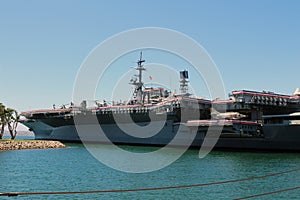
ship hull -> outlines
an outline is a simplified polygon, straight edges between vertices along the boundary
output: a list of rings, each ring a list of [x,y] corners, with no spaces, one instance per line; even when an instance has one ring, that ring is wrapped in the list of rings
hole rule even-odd
[[[244,151],[251,150],[279,151],[295,151],[300,152],[300,125],[293,125],[271,124],[264,124],[262,128],[263,135],[259,136],[255,136],[247,135],[242,136],[239,134],[235,134],[223,132],[221,136],[214,147],[215,149],[224,150],[240,150]],[[207,141],[210,142],[210,140],[215,140],[215,138],[209,139],[211,138],[206,138]],[[230,135],[229,137],[225,135]]]
[[[65,142],[83,142],[81,141],[92,143],[108,143],[132,145],[164,146],[170,143],[175,136],[179,133],[177,140],[172,146],[184,146],[187,144],[192,143],[188,146],[192,148],[204,146],[203,143],[206,133],[201,131],[196,133],[191,133],[190,129],[183,126],[179,129],[179,125],[174,125],[172,120],[168,120],[165,126],[160,130],[158,134],[148,138],[139,138],[128,135],[121,130],[114,124],[110,124],[100,125],[105,135],[99,133],[99,125],[79,125],[79,130],[87,130],[83,134],[79,135],[75,125],[69,125],[57,127],[51,127],[48,125],[38,121],[23,121],[22,123],[31,129],[35,135],[35,139],[52,140],[57,140]],[[255,150],[278,151],[300,151],[300,125],[290,125],[286,126],[282,125],[264,125],[263,127],[264,137],[220,137],[213,149],[226,150]],[[207,144],[213,143],[216,138],[206,138]],[[208,145],[206,148],[210,148]]]
[[[173,120],[167,120],[164,127],[155,135],[151,137],[144,138],[134,137],[125,133],[117,125],[113,124],[107,124],[101,125],[101,129],[104,133],[99,133],[99,125],[88,124],[86,125],[69,125],[57,127],[51,127],[46,124],[42,122],[36,121],[22,121],[23,124],[30,128],[34,133],[35,139],[40,140],[57,140],[65,142],[76,142],[99,143],[108,143],[132,145],[164,146],[170,144],[170,146],[184,146],[199,147],[203,141],[204,135],[196,132],[192,133],[187,127],[181,126],[179,128],[179,124],[173,124]],[[77,130],[81,130],[79,135]],[[139,123],[136,125],[144,125]],[[173,139],[176,137],[175,141]]]
[[[296,151],[300,152],[300,138],[298,138],[298,141],[289,142],[285,141],[272,140],[268,140],[264,138],[219,138],[218,142],[217,143],[214,148],[216,149],[223,150],[227,150],[225,149],[232,150],[237,150],[246,151],[251,150],[272,151]]]

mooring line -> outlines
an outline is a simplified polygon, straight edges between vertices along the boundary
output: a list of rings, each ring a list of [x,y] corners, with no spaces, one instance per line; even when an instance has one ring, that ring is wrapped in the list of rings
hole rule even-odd
[[[266,196],[268,195],[280,193],[294,190],[299,189],[300,189],[300,186],[298,186],[296,187],[283,189],[281,190],[274,191],[263,193],[253,195],[240,198],[234,199],[235,200],[242,200],[247,199],[254,198],[262,196]]]
[[[186,188],[199,187],[215,185],[219,185],[223,184],[239,182],[258,179],[262,179],[264,178],[276,176],[293,172],[298,171],[300,170],[300,168],[290,170],[281,172],[279,172],[265,175],[249,177],[241,179],[228,180],[208,183],[204,183],[185,185],[170,186],[160,187],[143,188],[129,189],[120,189],[104,190],[100,190],[78,191],[58,191],[30,192],[10,192],[0,193],[0,196],[9,196],[28,195],[56,195],[77,194],[81,194],[102,193],[122,193],[129,192],[150,191],[155,191],[162,190],[177,189]]]

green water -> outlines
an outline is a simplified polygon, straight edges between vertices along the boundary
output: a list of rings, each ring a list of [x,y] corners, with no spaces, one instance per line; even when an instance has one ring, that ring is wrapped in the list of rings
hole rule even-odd
[[[88,152],[82,145],[72,144],[70,148],[64,149],[24,150],[0,152],[0,167],[1,171],[0,182],[0,192],[13,192],[66,191],[102,190],[121,189],[131,189],[140,188],[161,187],[177,185],[186,185],[240,179],[253,176],[257,176],[295,169],[300,167],[300,154],[294,153],[257,153],[235,152],[221,152],[215,151],[211,153],[203,159],[198,159],[198,150],[188,150],[181,158],[171,165],[161,170],[154,172],[142,174],[132,174],[120,172],[110,168],[102,164],[92,156]],[[300,170],[288,173],[264,178],[238,182],[187,188],[163,190],[131,192],[123,193],[79,194],[65,195],[42,195],[10,197],[0,197],[0,199],[232,199],[295,187],[300,185]],[[253,199],[299,199],[300,193],[300,189],[258,197]],[[156,149],[151,147],[122,147],[137,152],[150,151]],[[103,148],[105,153],[109,153],[107,145],[100,145],[96,148]]]

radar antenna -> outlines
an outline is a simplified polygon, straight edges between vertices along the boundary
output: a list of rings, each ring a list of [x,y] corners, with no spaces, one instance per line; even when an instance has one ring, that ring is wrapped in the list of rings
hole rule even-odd
[[[188,78],[189,78],[188,75],[188,71],[186,70],[182,71],[180,71],[180,90],[181,94],[188,94],[188,81],[189,83]]]
[[[146,61],[142,59],[142,52],[140,52],[140,59],[136,62],[138,66],[134,68],[138,71],[138,76],[137,74],[138,80],[135,79],[135,81],[131,81],[131,84],[135,86],[135,90],[133,95],[136,99],[137,100],[136,102],[140,104],[144,103],[143,102],[143,90],[142,90],[144,83],[142,81],[142,71],[146,70],[147,69],[143,67],[143,63]]]

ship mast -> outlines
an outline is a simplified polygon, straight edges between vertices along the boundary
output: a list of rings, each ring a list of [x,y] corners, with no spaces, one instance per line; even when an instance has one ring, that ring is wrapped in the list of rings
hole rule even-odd
[[[137,101],[137,103],[142,104],[143,102],[143,90],[142,90],[144,83],[142,81],[142,71],[147,70],[143,67],[143,63],[146,61],[142,59],[142,52],[140,52],[140,58],[137,62],[138,66],[135,68],[138,72],[138,80],[133,80],[132,79],[131,84],[135,86],[135,90],[134,95],[136,97]]]

